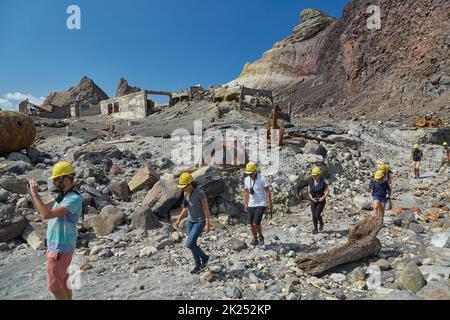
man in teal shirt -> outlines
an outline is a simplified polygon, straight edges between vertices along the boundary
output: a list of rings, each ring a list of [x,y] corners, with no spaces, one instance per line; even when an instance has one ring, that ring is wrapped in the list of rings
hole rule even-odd
[[[59,197],[53,201],[46,203],[43,202],[38,192],[40,188],[35,179],[29,182],[29,187],[36,210],[40,213],[44,220],[49,220],[47,231],[47,250],[48,288],[52,293],[56,300],[72,300],[72,291],[68,285],[69,276],[68,271],[76,245],[78,220],[82,213],[83,201],[81,194],[74,190],[74,185],[75,171],[73,165],[68,162],[63,161],[56,164],[53,168],[52,177],[48,180],[52,180],[59,191]]]

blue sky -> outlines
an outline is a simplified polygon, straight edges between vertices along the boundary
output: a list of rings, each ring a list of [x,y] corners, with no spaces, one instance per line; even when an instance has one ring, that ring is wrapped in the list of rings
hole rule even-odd
[[[207,87],[228,82],[240,75],[244,63],[256,60],[276,42],[290,35],[298,23],[300,10],[307,8],[316,8],[336,17],[341,17],[343,8],[347,0],[194,0],[94,0],[41,0],[37,1],[23,0],[0,0],[0,108],[13,108],[26,97],[38,103],[52,91],[63,91],[77,84],[84,75],[90,77],[110,96],[114,95],[120,77],[125,77],[130,83],[143,89],[176,91],[197,84]],[[79,5],[81,12],[81,30],[69,30],[66,26],[68,5]]]

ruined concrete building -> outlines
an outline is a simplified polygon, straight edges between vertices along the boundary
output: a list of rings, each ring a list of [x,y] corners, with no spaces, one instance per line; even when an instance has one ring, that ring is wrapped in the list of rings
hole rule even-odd
[[[206,90],[200,86],[194,86],[189,89],[180,93],[144,90],[137,92],[102,101],[100,104],[101,114],[106,116],[111,115],[115,118],[131,120],[135,120],[144,118],[167,107],[171,107],[181,102],[197,100],[206,100],[217,103],[224,102],[237,102],[242,109],[246,103],[253,104],[251,99],[265,99],[266,105],[273,104],[272,91],[253,89],[241,86],[239,87],[219,87]],[[169,97],[169,103],[166,105],[158,105],[147,97],[150,95],[164,95]]]
[[[175,93],[169,92],[144,90],[139,92],[126,95],[107,100],[101,101],[100,106],[102,116],[103,115],[111,115],[115,118],[133,120],[144,118],[152,114],[165,107],[170,107],[173,105],[173,101],[172,97]],[[156,105],[155,102],[148,98],[148,95],[163,95],[168,96],[170,100],[168,105]]]
[[[212,102],[234,102],[239,103],[240,108],[244,107],[244,106],[249,97],[256,97],[265,98],[269,100],[269,102],[273,104],[273,98],[272,91],[248,88],[243,86],[235,86],[231,87],[227,86],[223,86],[206,90],[201,87],[197,86],[196,87],[192,87],[188,90],[184,92],[173,95],[173,103],[174,105],[180,102],[187,101],[191,101],[197,98],[210,100]]]

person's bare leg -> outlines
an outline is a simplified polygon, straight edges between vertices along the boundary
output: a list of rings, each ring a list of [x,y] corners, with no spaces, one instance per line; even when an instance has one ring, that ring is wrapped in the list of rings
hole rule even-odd
[[[257,230],[254,224],[251,224],[251,231],[254,239],[258,238],[257,237]]]
[[[66,290],[66,294],[68,298],[68,300],[73,300],[73,294],[72,290],[67,288]]]
[[[256,228],[257,233],[259,236],[263,236],[262,232],[262,228],[261,225],[257,226],[259,225],[255,225],[255,230]]]
[[[378,215],[378,211],[379,201],[374,200],[373,203],[372,208],[373,206],[374,211],[372,212],[374,212],[374,216]]]
[[[57,300],[69,300],[69,298],[65,289],[58,291],[53,291],[52,293],[54,296],[56,301]]]

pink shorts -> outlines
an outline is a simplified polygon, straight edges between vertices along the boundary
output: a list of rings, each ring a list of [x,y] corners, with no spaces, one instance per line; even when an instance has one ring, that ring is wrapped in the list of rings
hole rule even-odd
[[[47,251],[47,260],[48,282],[48,287],[49,291],[54,292],[60,291],[68,288],[67,283],[69,276],[68,269],[72,260],[73,253],[56,253],[51,251]]]

